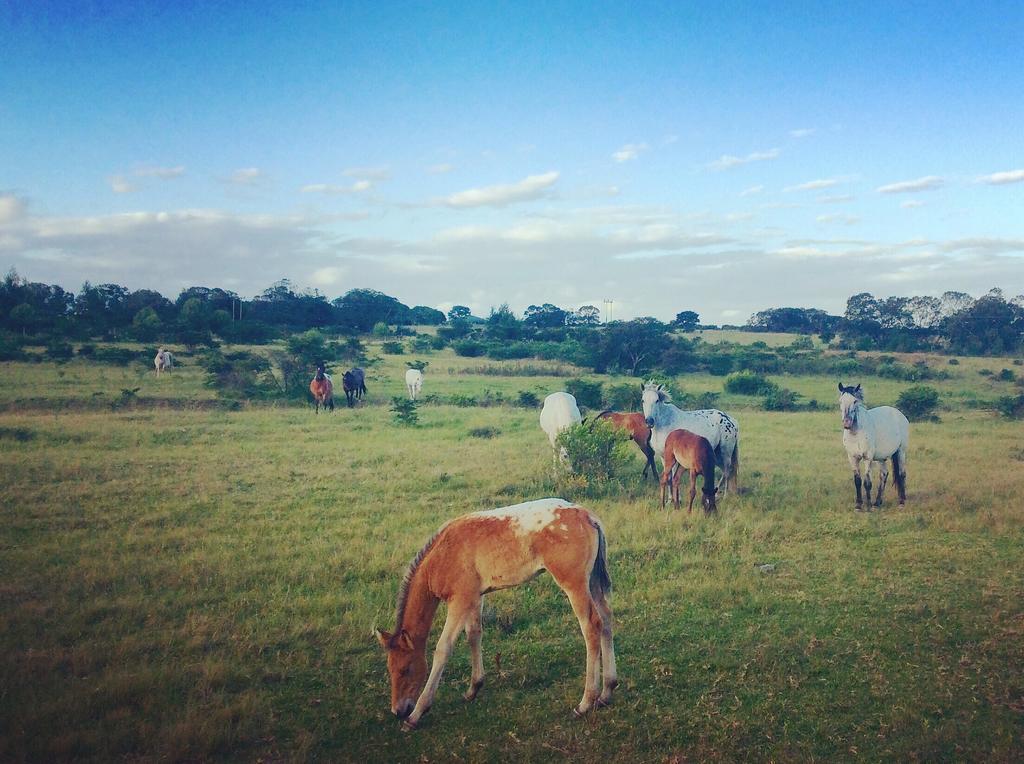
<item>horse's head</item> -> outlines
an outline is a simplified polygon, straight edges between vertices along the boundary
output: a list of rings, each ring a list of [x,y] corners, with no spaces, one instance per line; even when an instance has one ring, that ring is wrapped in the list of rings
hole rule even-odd
[[[641,385],[642,395],[641,400],[645,423],[649,426],[654,426],[654,408],[657,403],[672,400],[663,385],[652,382],[648,382]]]
[[[857,429],[857,408],[858,404],[863,403],[864,398],[860,383],[855,386],[844,386],[841,382],[838,384],[839,396],[839,403],[844,429],[853,431]]]
[[[386,652],[388,672],[391,680],[391,710],[400,719],[405,719],[412,711],[425,683],[427,674],[427,665],[425,653],[425,645],[417,648],[407,631],[403,630],[394,634],[375,629],[374,634]]]
[[[317,364],[315,378],[316,380],[321,381],[323,380],[326,374],[325,366],[325,362],[322,361]]]

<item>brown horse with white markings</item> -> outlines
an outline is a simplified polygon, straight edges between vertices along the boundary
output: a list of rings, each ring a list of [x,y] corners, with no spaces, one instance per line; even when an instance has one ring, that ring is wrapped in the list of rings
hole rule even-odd
[[[481,648],[481,596],[492,591],[517,586],[547,570],[569,598],[586,642],[585,690],[573,713],[581,716],[597,706],[609,705],[617,680],[612,631],[612,613],[606,597],[612,586],[607,567],[605,535],[599,519],[587,510],[562,499],[550,498],[461,516],[443,526],[413,559],[399,592],[395,633],[373,630],[386,652],[391,685],[391,707],[405,731],[414,730],[431,705],[459,632],[465,630],[471,651],[472,673],[466,700],[473,700],[483,684],[484,672]],[[427,675],[426,644],[436,610],[442,599],[447,605],[447,616]]]
[[[595,419],[606,419],[618,428],[628,431],[632,440],[646,457],[646,463],[642,475],[646,479],[649,469],[653,478],[657,481],[659,476],[654,462],[655,452],[651,445],[652,430],[646,423],[644,414],[640,412],[626,413],[606,410],[598,414]]]
[[[715,499],[715,453],[708,440],[685,429],[676,429],[669,434],[666,440],[664,455],[664,469],[661,479],[661,503],[664,510],[668,483],[672,483],[673,502],[676,509],[680,509],[680,483],[683,470],[689,470],[689,497],[688,512],[692,512],[692,507],[696,493],[696,479],[698,475],[703,476],[702,501],[706,514],[711,514],[717,511]]]
[[[321,406],[332,411],[334,410],[333,393],[333,384],[330,376],[326,374],[324,362],[319,362],[316,373],[310,384],[309,388],[314,400],[316,407],[316,413],[318,413]]]

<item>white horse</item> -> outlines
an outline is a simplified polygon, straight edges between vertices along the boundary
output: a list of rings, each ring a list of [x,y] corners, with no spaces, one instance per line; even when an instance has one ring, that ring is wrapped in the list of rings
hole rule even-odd
[[[157,375],[158,377],[162,371],[170,370],[173,366],[173,358],[170,352],[160,347],[154,359],[154,363]]]
[[[846,387],[840,382],[838,386],[840,395],[839,402],[843,425],[843,441],[853,473],[856,492],[856,510],[862,510],[861,475],[861,463],[867,462],[863,482],[866,493],[866,503],[871,506],[871,469],[873,462],[878,464],[880,482],[874,506],[881,507],[888,476],[887,460],[891,458],[900,507],[906,503],[906,463],[909,440],[909,421],[898,409],[886,405],[869,409],[865,405],[860,383],[854,387]]]
[[[666,441],[672,430],[685,429],[708,440],[714,451],[717,465],[722,469],[722,475],[715,489],[725,495],[729,486],[738,491],[739,445],[739,425],[728,415],[718,409],[706,409],[691,411],[683,411],[671,403],[671,396],[662,385],[652,382],[642,385],[642,405],[646,423],[652,428],[651,446],[659,457],[663,457]]]
[[[575,397],[566,392],[555,392],[545,398],[539,420],[541,428],[547,435],[552,448],[555,452],[555,459],[559,456],[557,449],[557,439],[560,433],[573,425],[581,422],[582,418]],[[560,455],[564,459],[566,454],[563,448]]]
[[[405,378],[409,399],[416,400],[420,393],[423,382],[423,373],[418,369],[411,368],[406,371]]]

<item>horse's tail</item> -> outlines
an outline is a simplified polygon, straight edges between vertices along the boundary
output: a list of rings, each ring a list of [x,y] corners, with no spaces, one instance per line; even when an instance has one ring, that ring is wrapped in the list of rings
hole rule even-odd
[[[728,483],[729,487],[734,491],[738,491],[738,473],[740,464],[739,447],[738,438],[732,451],[730,475]]]
[[[597,518],[591,518],[591,523],[598,533],[598,549],[590,577],[589,586],[592,594],[611,592],[612,584],[607,564],[607,551],[606,540],[603,528]]]
[[[592,417],[594,418],[585,417],[581,420],[581,424],[587,424],[589,418],[589,428],[592,432],[594,426],[598,420],[600,420],[614,413],[612,410],[604,410]]]
[[[906,450],[902,447],[894,452],[891,457],[893,465],[894,480],[896,487],[899,500],[901,504],[905,501],[906,493]]]

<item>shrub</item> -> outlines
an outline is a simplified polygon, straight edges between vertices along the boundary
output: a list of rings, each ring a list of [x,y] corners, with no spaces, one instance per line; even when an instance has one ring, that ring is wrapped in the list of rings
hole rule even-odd
[[[617,411],[633,411],[639,409],[641,397],[641,385],[634,383],[622,383],[604,386],[603,403],[605,408]]]
[[[482,356],[487,347],[482,343],[474,340],[465,339],[452,342],[452,348],[457,355],[465,357],[477,357]]]
[[[500,430],[493,427],[475,427],[477,428],[472,428],[468,431],[468,435],[472,437],[488,439],[492,438],[500,434]]]
[[[459,407],[474,407],[478,405],[478,401],[474,396],[462,394],[453,394],[448,397],[447,403]]]
[[[534,356],[534,350],[532,343],[524,342],[495,342],[488,345],[487,356],[499,360],[512,360],[528,358]]]
[[[1024,365],[1024,360],[1020,359],[1015,359],[1011,362],[1016,366],[1020,366]]]
[[[26,359],[26,354],[22,349],[22,345],[21,338],[9,332],[4,331],[0,333],[0,361],[13,361]]]
[[[1003,416],[1007,418],[1014,419],[1024,418],[1024,393],[1016,396],[1002,396],[996,400],[995,405],[997,411]]]
[[[538,396],[532,391],[523,390],[518,393],[516,400],[516,405],[525,408],[535,408],[539,406],[540,402]]]
[[[959,365],[960,363],[958,359],[954,358],[950,358],[948,361],[949,366],[950,365]]]
[[[749,371],[742,371],[728,375],[723,386],[726,391],[734,394],[765,395],[777,389],[777,385],[762,375]]]
[[[422,372],[429,366],[429,362],[418,359],[411,361],[407,361],[406,364],[408,368],[418,370]]]
[[[93,356],[96,350],[95,344],[84,343],[79,347],[77,352],[79,356],[88,358]]]
[[[692,410],[716,408],[721,394],[717,392],[709,391],[705,391],[700,393],[682,393],[676,399],[678,406],[685,410]]]
[[[391,355],[399,355],[404,354],[404,347],[401,342],[395,341],[386,341],[381,344],[381,349],[383,353]]]
[[[270,362],[264,356],[245,351],[225,354],[219,351],[211,351],[199,362],[206,373],[206,386],[216,389],[220,397],[229,398],[271,398],[281,395],[281,390],[271,372]]]
[[[593,409],[597,409],[601,408],[602,396],[602,383],[598,381],[590,381],[578,378],[567,380],[565,386],[566,392],[574,396],[579,406]]]
[[[74,356],[74,350],[71,344],[63,340],[55,339],[48,344],[46,349],[46,353],[49,358],[58,362],[65,362]]]
[[[998,380],[1003,381],[1011,382],[1015,380],[1016,376],[1015,372],[1011,369],[1003,368],[998,375]]]
[[[417,425],[419,420],[418,413],[418,402],[401,396],[392,397],[392,405],[390,409],[397,423],[404,426],[413,426]]]
[[[151,360],[156,354],[155,348],[151,353],[147,350],[143,356],[140,353],[126,348],[108,347],[93,348],[92,354],[83,354],[80,349],[80,353],[98,362],[126,366],[135,361],[141,361],[151,366]],[[177,366],[177,357],[174,362]]]
[[[390,328],[386,322],[376,322],[372,328],[372,332],[375,336],[382,337],[386,337],[391,335]]]
[[[585,488],[594,488],[606,483],[614,477],[625,473],[633,468],[633,456],[629,449],[628,434],[606,421],[597,421],[577,424],[563,431],[556,440],[557,446],[565,451],[566,458],[561,464],[560,470],[563,476],[572,476],[582,481]]]
[[[798,400],[801,396],[793,391],[785,388],[775,388],[767,393],[763,400],[763,408],[768,411],[793,411],[801,408]]]
[[[936,421],[937,417],[934,412],[939,402],[939,394],[937,390],[929,386],[921,385],[916,385],[905,390],[899,395],[896,406],[901,411],[912,421]]]
[[[979,369],[977,373],[981,376],[986,377],[992,377],[993,373],[990,369],[985,368]]]
[[[412,339],[410,343],[410,351],[418,353],[429,353],[434,349],[433,344],[433,338],[425,335],[421,335]]]

